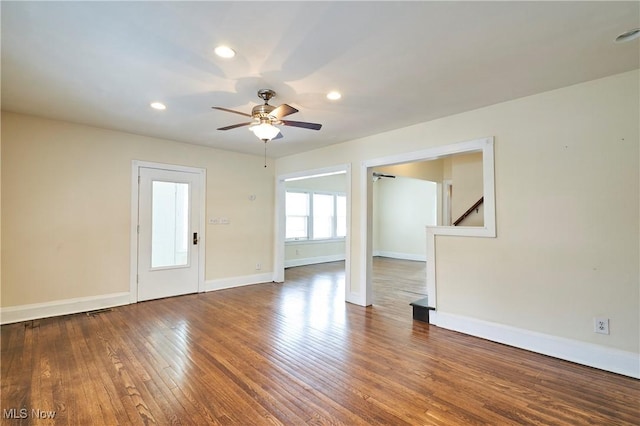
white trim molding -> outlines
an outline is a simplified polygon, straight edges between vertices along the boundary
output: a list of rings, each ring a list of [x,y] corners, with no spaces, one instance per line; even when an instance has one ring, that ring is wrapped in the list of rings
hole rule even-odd
[[[48,302],[6,307],[0,309],[0,324],[7,324],[38,319],[72,314],[107,308],[129,304],[130,300],[129,292],[116,293],[97,296],[82,297]]]
[[[404,260],[416,261],[420,261],[425,262],[426,260],[426,255],[420,254],[405,253],[380,250],[374,250],[372,255],[375,257],[380,256],[378,257],[383,257]]]
[[[345,301],[349,303],[361,306],[368,306],[372,304],[370,303],[367,304],[367,302],[364,298],[364,293],[360,291],[355,292],[351,291],[348,291],[345,297]]]
[[[640,354],[580,341],[555,336],[496,323],[439,311],[431,311],[429,318],[430,324],[447,329],[534,352],[607,371],[631,377],[640,379]]]
[[[341,261],[345,261],[345,254],[336,254],[334,255],[318,256],[314,257],[293,259],[285,260],[285,268],[317,264],[332,262]]]
[[[266,273],[256,274],[250,275],[216,279],[212,280],[208,280],[205,282],[204,291],[206,292],[226,289],[244,286],[257,284],[272,283],[273,273],[270,272]]]
[[[6,307],[0,308],[0,324],[7,324],[38,319],[72,314],[132,304],[136,303],[128,292],[122,292],[104,295],[84,297],[40,303]],[[274,275],[270,272],[258,274],[218,279],[205,281],[203,291],[211,291],[263,283],[271,283]]]

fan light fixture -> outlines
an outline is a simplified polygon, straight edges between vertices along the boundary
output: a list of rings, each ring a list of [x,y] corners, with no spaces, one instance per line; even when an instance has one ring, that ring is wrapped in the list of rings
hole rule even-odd
[[[339,100],[341,97],[342,96],[340,92],[336,91],[332,91],[328,93],[327,93],[326,97],[330,100]]]
[[[151,108],[158,110],[165,110],[167,106],[160,102],[152,102],[150,105]]]
[[[214,51],[219,57],[226,58],[232,58],[235,56],[236,52],[228,46],[220,45],[215,48]]]
[[[259,123],[261,124],[250,126],[249,129],[261,140],[265,141],[269,141],[275,137],[280,133],[280,130],[276,127],[266,122]]]

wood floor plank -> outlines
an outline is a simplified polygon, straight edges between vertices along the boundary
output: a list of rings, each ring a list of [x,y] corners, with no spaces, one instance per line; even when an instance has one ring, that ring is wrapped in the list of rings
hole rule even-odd
[[[41,320],[34,324],[13,324],[1,326],[1,408],[55,409],[57,417],[37,424],[94,425],[134,424],[211,425],[376,425],[582,425],[640,425],[640,381],[445,330],[412,319],[409,303],[424,296],[425,263],[378,258],[374,260],[374,304],[366,308],[344,303],[344,262],[338,262],[287,269],[284,284],[269,283],[139,303],[88,316],[83,314]],[[2,419],[2,425],[36,424],[34,419]]]
[[[80,315],[75,315],[79,318],[71,318],[65,322],[65,330],[71,352],[70,356],[67,360],[68,371],[70,376],[66,385],[70,391],[68,411],[77,424],[105,424],[102,420],[102,412],[101,405],[109,405],[109,399],[103,390],[96,386],[90,373],[88,364],[92,361],[84,345],[84,340],[79,329],[85,319]],[[106,409],[105,412],[112,413],[112,409]],[[31,402],[36,405],[36,400]]]

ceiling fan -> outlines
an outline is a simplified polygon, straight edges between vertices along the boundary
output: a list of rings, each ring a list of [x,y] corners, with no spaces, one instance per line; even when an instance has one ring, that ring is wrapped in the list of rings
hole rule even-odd
[[[320,130],[321,124],[297,121],[283,120],[283,118],[297,112],[297,109],[287,104],[283,104],[276,107],[268,104],[268,101],[276,95],[276,92],[270,89],[262,89],[257,92],[258,97],[264,100],[264,104],[255,106],[252,110],[250,114],[221,107],[211,107],[214,109],[233,113],[249,117],[252,121],[232,125],[219,128],[216,130],[229,130],[245,126],[250,126],[249,130],[253,131],[258,138],[265,142],[274,139],[278,139],[282,137],[279,129],[274,125],[281,125],[304,128],[314,130]]]
[[[373,181],[375,182],[383,178],[390,178],[394,179],[397,177],[394,175],[385,174],[377,172],[373,172],[372,177],[373,175]]]

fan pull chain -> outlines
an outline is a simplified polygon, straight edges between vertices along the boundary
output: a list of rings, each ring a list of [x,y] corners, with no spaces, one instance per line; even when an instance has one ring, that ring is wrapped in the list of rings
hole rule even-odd
[[[264,140],[264,168],[266,168],[267,167],[266,160],[267,142],[267,140]]]

